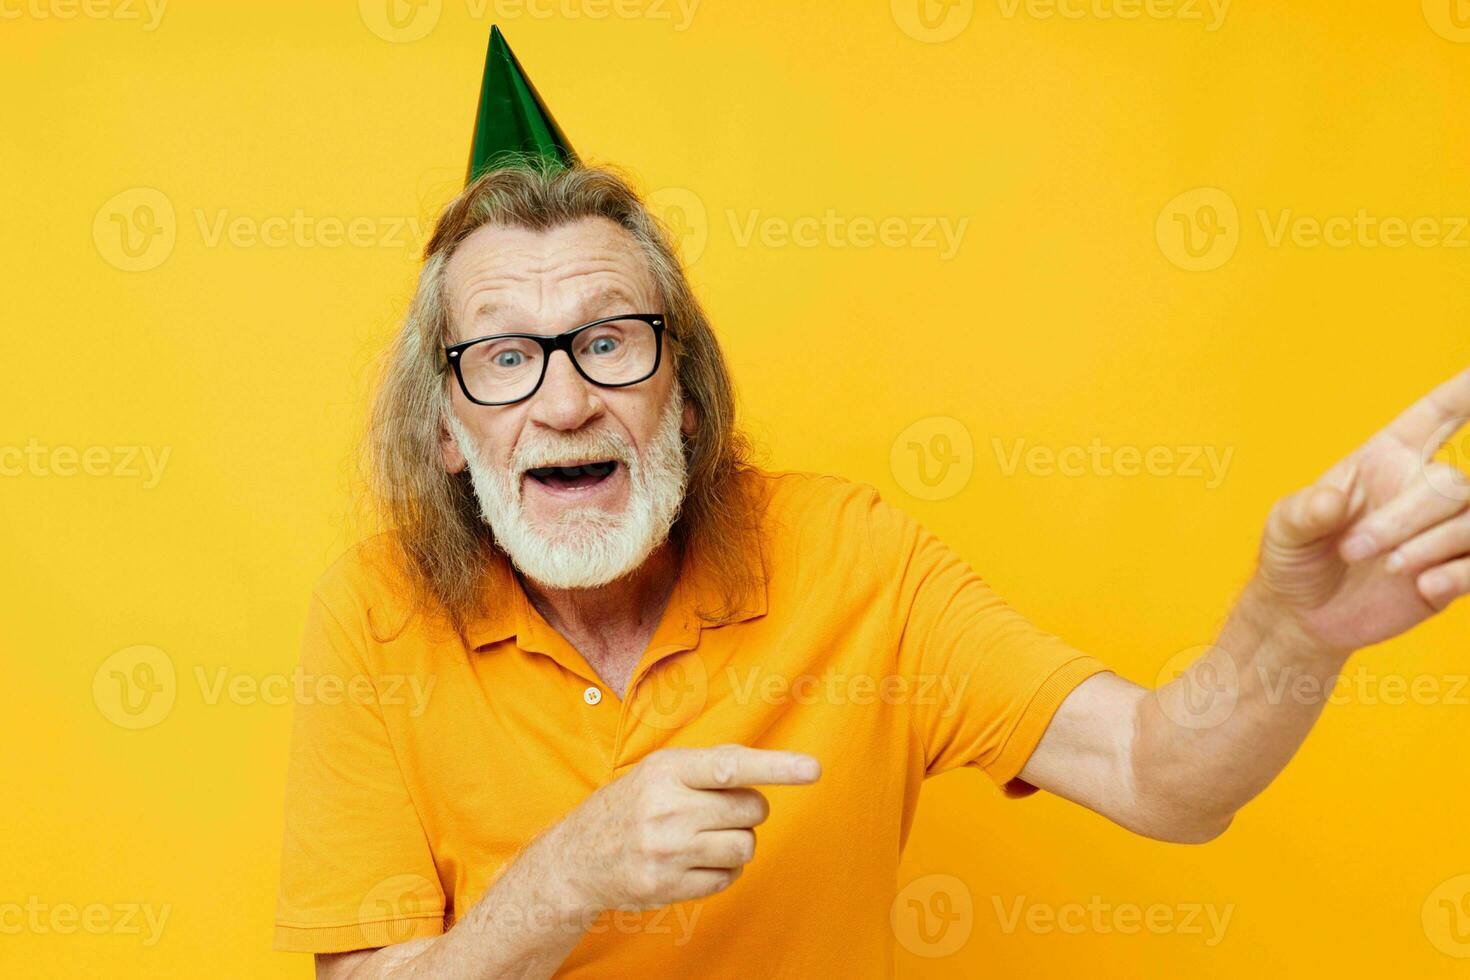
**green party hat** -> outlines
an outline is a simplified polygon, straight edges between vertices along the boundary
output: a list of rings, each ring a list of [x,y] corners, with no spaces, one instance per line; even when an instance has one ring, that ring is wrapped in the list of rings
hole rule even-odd
[[[507,154],[533,154],[553,159],[571,167],[579,161],[576,153],[513,54],[498,26],[492,26],[487,53],[466,180],[466,185],[496,164],[498,158]]]

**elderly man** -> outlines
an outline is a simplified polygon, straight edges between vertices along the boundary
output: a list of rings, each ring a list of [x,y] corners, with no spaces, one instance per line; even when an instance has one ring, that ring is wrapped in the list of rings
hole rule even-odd
[[[347,554],[322,580],[313,598],[303,658],[307,672],[370,680],[375,696],[299,706],[292,750],[278,946],[319,953],[319,977],[784,976],[888,974],[896,868],[924,778],[963,765],[982,769],[1012,796],[1044,788],[1160,841],[1208,842],[1280,771],[1313,725],[1322,701],[1267,696],[1282,679],[1307,676],[1327,688],[1351,651],[1406,631],[1470,590],[1470,516],[1459,472],[1421,456],[1470,411],[1470,371],[1449,380],[1309,487],[1281,500],[1268,520],[1257,569],[1212,648],[1176,680],[1149,692],[1028,624],[943,544],[861,482],[753,467],[734,425],[731,384],[713,333],[660,229],[622,179],[598,168],[542,166],[488,171],[443,212],[376,410],[377,477],[396,527]],[[425,700],[390,696],[394,690],[430,691]]]
[[[320,978],[889,976],[896,872],[924,778],[965,765],[982,770],[1012,797],[1046,789],[1160,841],[1208,842],[1283,768],[1320,713],[1322,698],[1278,697],[1283,685],[1326,691],[1353,650],[1400,634],[1470,591],[1470,488],[1456,468],[1429,459],[1470,413],[1470,370],[1446,382],[1310,486],[1278,502],[1263,534],[1258,567],[1211,649],[1156,692],[1140,688],[1022,618],[937,538],[860,482],[757,467],[735,423],[733,388],[720,348],[663,231],[622,178],[561,152],[479,171],[497,129],[517,144],[569,149],[498,32],[492,34],[469,186],[442,212],[373,413],[374,478],[390,529],[353,549],[323,576],[312,596],[301,667],[342,695],[298,704],[291,749],[276,946],[316,954]]]

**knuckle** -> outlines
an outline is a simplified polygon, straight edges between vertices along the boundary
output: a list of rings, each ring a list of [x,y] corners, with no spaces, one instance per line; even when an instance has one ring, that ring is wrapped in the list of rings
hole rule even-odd
[[[629,892],[639,903],[648,903],[657,902],[664,893],[665,877],[658,869],[650,866],[641,869],[634,874],[629,883]]]
[[[1426,547],[1424,543],[1418,539],[1414,538],[1399,545],[1395,550],[1398,557],[1406,565],[1411,567],[1425,559]]]
[[[636,817],[643,821],[661,821],[677,815],[680,811],[683,798],[667,781],[653,780],[640,785],[633,801],[633,808]]]
[[[743,792],[732,808],[733,819],[742,827],[753,827],[763,822],[769,816],[769,804],[765,797],[758,791],[751,789]]]
[[[639,786],[633,800],[633,809],[636,817],[643,821],[654,819],[659,815],[662,794],[652,785],[645,783]]]
[[[1316,487],[1308,487],[1277,500],[1269,512],[1267,526],[1279,533],[1293,534],[1300,531],[1307,503]]]
[[[732,745],[721,745],[714,750],[712,771],[713,781],[722,786],[728,785],[734,780],[738,758],[738,748]]]
[[[679,849],[672,835],[657,821],[641,823],[638,836],[638,849],[641,854],[657,860],[665,860],[676,855]]]
[[[638,768],[642,771],[651,775],[660,776],[668,773],[677,763],[679,750],[673,749],[661,749],[647,755]]]

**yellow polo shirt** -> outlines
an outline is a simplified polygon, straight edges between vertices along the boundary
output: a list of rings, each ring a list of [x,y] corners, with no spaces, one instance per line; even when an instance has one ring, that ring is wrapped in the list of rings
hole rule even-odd
[[[731,889],[707,899],[643,913],[607,913],[595,920],[558,975],[570,977],[889,976],[896,938],[890,923],[899,861],[924,777],[964,765],[980,768],[1013,796],[1030,791],[1015,779],[1066,694],[1105,665],[1027,623],[936,537],[863,483],[823,475],[762,470],[751,476],[767,499],[760,561],[766,583],[732,623],[713,627],[692,612],[714,606],[711,578],[692,551],[624,700],[605,686],[581,655],[534,610],[506,561],[495,563],[488,580],[496,611],[470,627],[466,644],[441,625],[405,616],[405,589],[384,536],[363,542],[325,573],[311,599],[301,664],[313,694],[294,707],[275,948],[311,952],[347,951],[441,934],[473,905],[528,840],[658,748],[727,743],[805,752],[821,760],[824,776],[814,786],[765,788],[772,807],[752,863]]]

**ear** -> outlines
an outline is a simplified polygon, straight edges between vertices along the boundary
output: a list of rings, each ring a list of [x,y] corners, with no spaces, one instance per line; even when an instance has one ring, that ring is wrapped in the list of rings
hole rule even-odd
[[[447,425],[441,420],[439,430],[441,455],[445,470],[451,474],[460,472],[465,469],[467,462],[457,443],[450,432]]]
[[[686,402],[682,408],[681,430],[685,436],[692,436],[696,430],[697,417],[692,402]]]

